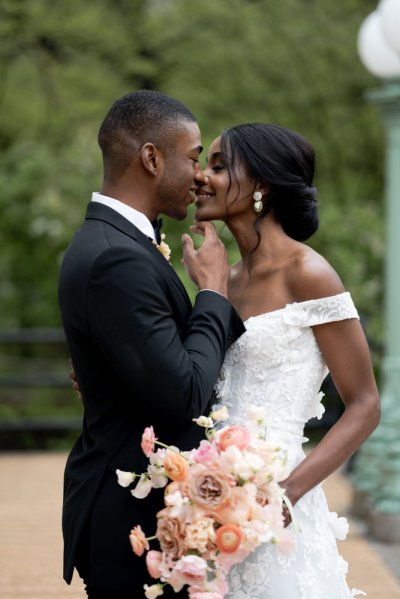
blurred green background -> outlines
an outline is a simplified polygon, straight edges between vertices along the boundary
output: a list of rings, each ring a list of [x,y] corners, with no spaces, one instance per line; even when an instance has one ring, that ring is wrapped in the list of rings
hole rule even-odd
[[[364,101],[364,91],[377,84],[360,63],[356,48],[357,32],[364,17],[376,7],[376,0],[238,0],[194,2],[190,0],[101,0],[84,3],[79,0],[1,0],[0,9],[0,256],[0,330],[60,326],[57,299],[57,276],[63,252],[83,217],[91,194],[101,186],[101,158],[96,139],[99,125],[112,102],[129,91],[145,88],[160,90],[181,100],[198,118],[206,148],[224,127],[241,122],[262,121],[288,126],[307,137],[316,148],[321,227],[309,243],[332,263],[353,295],[372,345],[378,347],[382,340],[384,234],[383,229],[383,130],[377,109]],[[172,262],[193,293],[181,265],[180,235],[193,220],[190,214],[185,224],[166,220],[165,232],[172,251]],[[41,348],[10,348],[9,344],[0,354],[14,366],[25,367],[21,357],[40,356]],[[0,418],[16,413],[1,390]],[[233,261],[237,251],[226,229],[221,230]],[[42,393],[35,404],[43,414],[52,409]],[[80,411],[79,404],[57,407],[58,413]],[[32,409],[21,399],[20,410]]]

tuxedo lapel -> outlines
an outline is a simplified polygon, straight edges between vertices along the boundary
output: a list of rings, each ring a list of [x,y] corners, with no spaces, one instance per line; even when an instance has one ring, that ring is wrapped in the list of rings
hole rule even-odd
[[[148,251],[158,263],[166,274],[174,287],[183,298],[187,307],[191,310],[192,306],[188,295],[184,286],[172,266],[160,252],[150,238],[145,235],[134,225],[116,211],[98,202],[89,202],[85,219],[90,220],[101,220],[116,228],[133,239]]]

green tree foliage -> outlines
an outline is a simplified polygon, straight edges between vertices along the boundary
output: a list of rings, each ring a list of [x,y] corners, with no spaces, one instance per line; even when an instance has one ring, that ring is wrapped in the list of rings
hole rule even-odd
[[[1,199],[0,326],[58,325],[59,321],[56,299],[57,272],[64,247],[81,220],[91,192],[101,185],[101,161],[95,142],[98,126],[112,101],[128,91],[145,87],[159,89],[185,102],[198,117],[205,146],[225,127],[239,122],[266,121],[290,127],[307,136],[317,151],[317,176],[321,213],[321,229],[310,243],[336,267],[366,318],[370,336],[381,337],[383,236],[383,173],[383,133],[377,109],[364,101],[363,94],[374,82],[362,66],[356,52],[356,32],[367,13],[375,8],[375,0],[344,0],[338,4],[325,0],[231,0],[227,2],[179,0],[105,0],[85,4],[74,0],[59,3],[48,0],[2,0],[0,11],[0,167]],[[180,234],[185,226],[167,221],[166,226],[175,265],[180,270]],[[223,228],[233,259],[237,253],[227,231]]]

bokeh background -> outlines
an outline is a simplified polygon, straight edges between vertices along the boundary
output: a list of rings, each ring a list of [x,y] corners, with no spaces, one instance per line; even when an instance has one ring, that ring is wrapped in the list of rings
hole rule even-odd
[[[378,110],[364,100],[365,90],[377,84],[358,59],[356,44],[358,28],[367,14],[376,8],[376,0],[232,0],[221,2],[214,0],[98,0],[94,2],[38,0],[0,0],[0,316],[0,422],[13,422],[50,416],[67,419],[80,414],[81,407],[69,390],[67,356],[56,335],[15,335],[15,331],[61,327],[57,301],[57,278],[62,255],[73,233],[82,221],[92,191],[100,189],[102,166],[96,139],[99,125],[113,100],[130,91],[144,88],[160,90],[181,100],[198,118],[206,148],[224,127],[243,122],[264,121],[292,128],[307,137],[317,150],[316,184],[319,194],[321,227],[309,244],[324,255],[339,273],[357,304],[372,349],[376,370],[379,378],[379,355],[382,342],[384,236],[383,225],[383,170],[384,134]],[[190,291],[194,291],[181,268],[180,236],[193,220],[191,213],[184,224],[166,220],[165,229],[174,264]],[[233,262],[238,253],[228,231],[219,225]],[[62,378],[50,388],[36,378],[39,371],[50,382],[50,372]],[[26,427],[26,444],[34,443],[35,425]]]

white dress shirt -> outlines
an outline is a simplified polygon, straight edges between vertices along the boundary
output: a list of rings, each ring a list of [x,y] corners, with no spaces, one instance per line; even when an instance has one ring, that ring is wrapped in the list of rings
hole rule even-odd
[[[148,218],[143,213],[120,201],[101,194],[95,191],[92,195],[92,201],[103,204],[116,211],[138,228],[143,234],[155,241],[156,240],[153,226]]]

